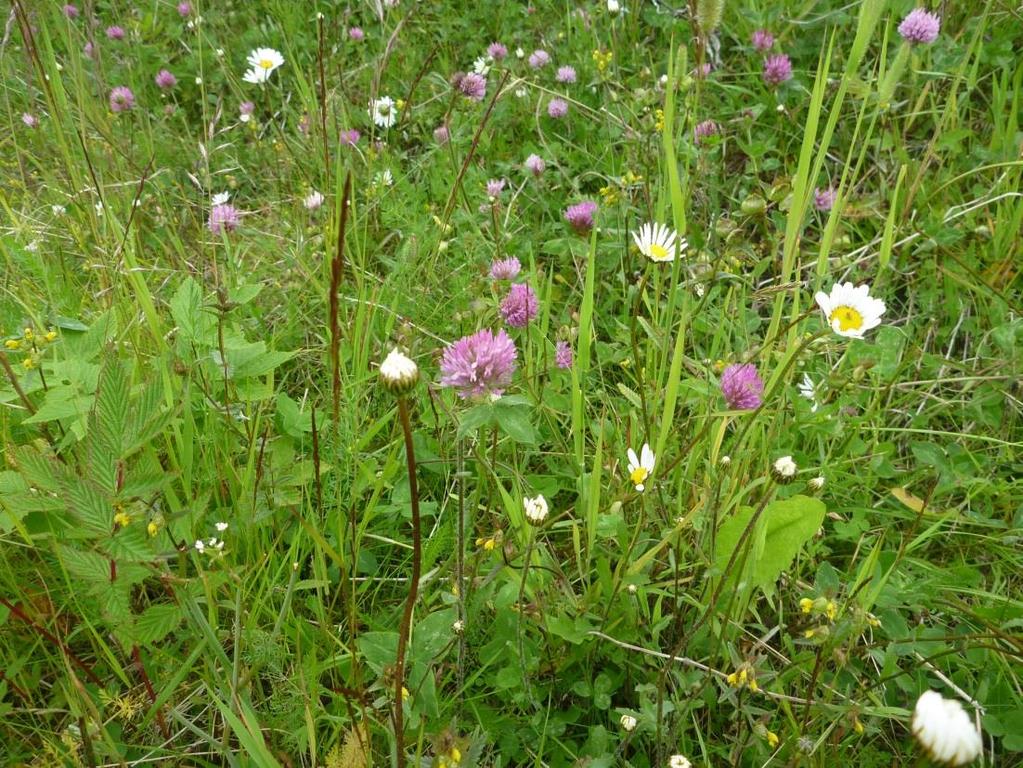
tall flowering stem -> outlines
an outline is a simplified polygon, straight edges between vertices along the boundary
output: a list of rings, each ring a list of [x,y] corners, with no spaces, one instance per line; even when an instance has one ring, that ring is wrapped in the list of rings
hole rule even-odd
[[[422,556],[420,508],[416,472],[416,463],[406,396],[402,395],[398,399],[398,411],[404,437],[411,501],[413,536],[413,551],[412,574],[399,632],[394,678],[394,720],[398,768],[405,767],[403,709],[404,699],[403,694],[405,675],[405,657],[408,638],[410,634],[413,610],[418,595]]]

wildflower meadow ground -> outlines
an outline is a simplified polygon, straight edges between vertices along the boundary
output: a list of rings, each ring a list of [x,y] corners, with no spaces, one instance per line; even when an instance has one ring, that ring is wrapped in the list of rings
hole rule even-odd
[[[485,767],[639,768],[1023,765],[1023,8],[1009,0],[582,0],[477,3],[401,0],[11,0],[0,45],[3,292],[0,304],[0,766]]]

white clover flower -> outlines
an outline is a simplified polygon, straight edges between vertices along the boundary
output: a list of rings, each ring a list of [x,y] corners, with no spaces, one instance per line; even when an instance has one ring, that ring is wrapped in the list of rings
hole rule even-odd
[[[774,462],[772,469],[775,480],[780,483],[788,483],[794,478],[798,470],[792,456],[788,455],[779,458]]]
[[[474,61],[473,72],[480,75],[485,76],[488,74],[491,66],[491,60],[489,56],[480,56]]]
[[[396,123],[398,116],[398,110],[395,102],[390,96],[384,96],[371,102],[370,109],[370,113],[373,121],[377,126],[385,129],[391,127]]]
[[[635,451],[630,448],[627,452],[629,477],[633,483],[637,491],[641,492],[645,490],[645,483],[652,473],[655,465],[655,456],[648,444],[644,443],[641,450],[641,457],[637,457]]]
[[[669,757],[669,768],[691,768],[691,763],[684,755],[676,754]]]
[[[541,525],[548,515],[548,503],[543,495],[539,494],[534,498],[523,498],[526,519],[533,525]]]
[[[628,11],[626,10],[618,0],[607,0],[606,6],[609,13],[614,14],[622,14]]]
[[[229,528],[229,524],[225,522],[216,522],[215,526],[218,532],[223,532]]]
[[[524,58],[525,54],[525,52],[522,47],[518,47],[517,49],[516,47],[515,53],[516,57],[520,59]]]
[[[373,181],[374,185],[381,187],[389,187],[393,185],[393,175],[389,169],[384,169],[384,170],[376,174]]]
[[[815,299],[827,319],[829,325],[835,333],[841,336],[853,338],[862,338],[865,332],[879,325],[886,308],[884,301],[869,296],[869,284],[857,286],[850,282],[834,284],[829,294],[822,291],[815,294]]]
[[[201,540],[196,540],[194,544],[194,548],[200,553],[205,553],[205,543]]]
[[[808,374],[804,373],[802,381],[797,387],[801,396],[807,399],[811,402],[811,412],[814,413],[818,410],[819,406],[816,393],[816,386]]]
[[[688,245],[684,238],[679,238],[676,232],[667,226],[655,223],[648,223],[641,226],[638,232],[633,232],[633,238],[637,247],[641,253],[656,262],[669,262],[674,260],[677,240],[679,253],[683,253]]]
[[[325,199],[323,194],[314,190],[307,195],[304,200],[304,207],[308,210],[312,211],[321,207]]]
[[[270,48],[258,48],[251,52],[246,60],[250,68],[243,77],[243,80],[250,83],[259,84],[267,82],[272,72],[284,63],[284,57],[277,51]]]
[[[381,379],[385,387],[396,394],[403,394],[411,390],[417,382],[419,377],[419,371],[416,363],[394,347],[381,364],[379,370]]]
[[[56,204],[51,206],[51,211],[53,215],[62,215],[66,213],[66,208],[62,205]]]
[[[981,735],[958,700],[944,699],[939,693],[929,690],[920,696],[916,704],[911,722],[911,730],[917,741],[933,761],[949,766],[961,766],[970,763],[980,755],[983,747]]]
[[[626,732],[630,732],[635,729],[638,723],[636,718],[627,714],[623,714],[620,719],[620,725]]]
[[[219,192],[221,193],[214,194],[211,199],[211,205],[215,206],[225,204],[230,200],[231,192]]]

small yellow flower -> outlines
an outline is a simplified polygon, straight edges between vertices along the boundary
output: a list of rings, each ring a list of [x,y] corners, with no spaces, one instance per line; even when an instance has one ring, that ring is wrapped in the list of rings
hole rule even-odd
[[[631,170],[627,170],[622,178],[623,185],[630,186],[640,183],[643,179],[642,175],[634,174]]]
[[[600,188],[599,193],[605,205],[610,206],[617,202],[618,198],[617,190],[613,187],[609,185]]]
[[[452,746],[450,753],[450,757],[452,761],[456,763],[460,763],[462,756],[460,751],[457,746]]]
[[[766,735],[766,739],[770,748],[776,748],[779,742],[779,737],[772,731],[768,731]]]
[[[26,357],[22,362],[22,366],[27,370],[33,369],[36,365],[34,359],[30,357]]]
[[[58,337],[58,332],[54,329],[50,329],[45,335],[44,337],[47,342],[51,342],[55,341]]]
[[[862,723],[857,716],[854,718],[853,727],[854,731],[858,734],[863,734],[865,729]]]
[[[410,696],[410,693],[407,688],[403,686],[401,690],[402,698],[403,701],[407,700]]]
[[[738,687],[737,675],[734,671],[726,676],[726,681],[730,687]]]
[[[147,526],[147,532],[150,537],[154,537],[157,535],[159,528],[158,524],[154,521],[150,521]]]
[[[756,693],[760,690],[757,682],[754,678],[750,678],[748,682],[748,688],[752,693]]]
[[[829,600],[825,607],[825,613],[830,621],[834,621],[837,616],[837,604],[833,601]]]
[[[34,339],[34,333],[32,328],[26,327],[23,332],[23,336],[26,341],[30,341]]]
[[[123,511],[120,511],[115,514],[113,521],[115,525],[122,528],[127,526],[131,523],[131,519],[130,515]]]
[[[663,132],[665,123],[663,110],[657,109],[655,112],[655,132]]]
[[[16,339],[9,339],[4,342],[6,348],[10,350],[18,350],[21,346],[21,341]]]
[[[814,603],[812,599],[808,598],[804,598],[799,601],[799,605],[802,613],[807,614],[811,613]]]
[[[398,99],[397,101],[396,99],[395,105],[398,110],[404,109],[406,101],[402,99]]]
[[[804,633],[804,638],[809,639],[814,637],[816,633],[816,628],[810,628],[806,630],[805,629]]]

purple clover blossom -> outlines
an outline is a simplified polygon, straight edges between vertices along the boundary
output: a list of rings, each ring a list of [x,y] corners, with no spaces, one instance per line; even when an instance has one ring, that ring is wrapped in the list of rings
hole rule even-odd
[[[444,350],[440,365],[441,373],[440,385],[454,387],[459,397],[465,399],[490,395],[499,396],[511,382],[516,366],[517,352],[513,341],[502,328],[496,334],[487,328],[472,335],[464,337],[450,345]]]
[[[23,123],[26,127],[34,129],[38,126],[38,119],[30,113],[26,112],[22,114],[21,119]]]
[[[697,79],[705,79],[712,71],[712,66],[710,62],[704,62],[700,67],[693,69],[692,76]]]
[[[447,125],[441,125],[434,129],[433,134],[435,142],[439,145],[446,145],[450,139],[450,133]]]
[[[732,410],[753,410],[759,407],[763,401],[764,384],[754,364],[731,364],[723,370],[720,383],[722,393],[727,404]]]
[[[539,306],[537,296],[529,284],[523,283],[517,283],[511,285],[508,293],[500,305],[500,313],[507,324],[512,327],[521,328],[526,326],[537,315]]]
[[[109,98],[109,105],[111,110],[116,113],[131,110],[135,104],[135,99],[132,90],[125,86],[117,86],[112,89]]]
[[[524,164],[526,168],[534,177],[538,177],[543,174],[546,168],[546,163],[542,158],[535,154],[530,154],[527,158]]]
[[[83,48],[83,55],[87,58],[92,58],[95,48],[93,41],[88,41]]]
[[[161,69],[157,74],[154,79],[156,85],[163,90],[172,89],[177,83],[177,79],[171,72],[165,69]]]
[[[363,40],[365,36],[364,31],[359,26],[354,26],[348,29],[348,34],[349,38],[353,41],[358,42]]]
[[[587,200],[567,207],[564,213],[564,217],[576,233],[585,235],[591,231],[594,223],[594,217],[598,209],[597,203],[592,201]]]
[[[341,131],[339,138],[342,145],[352,147],[356,146],[361,137],[361,133],[355,128]]]
[[[572,367],[574,360],[574,355],[571,345],[566,341],[563,340],[556,343],[555,352],[555,364],[560,369],[566,370]]]
[[[78,18],[79,14],[79,10],[74,4],[68,3],[63,6],[63,11],[66,17],[67,18],[73,20]]]
[[[519,273],[521,269],[521,264],[518,258],[513,256],[502,260],[494,260],[491,265],[489,274],[493,280],[513,280]]]
[[[498,61],[504,59],[508,53],[508,49],[502,44],[498,42],[493,42],[488,46],[487,51],[488,54],[493,60]]]
[[[567,102],[559,98],[554,98],[547,104],[547,113],[552,118],[559,119],[564,117],[568,112],[568,106]]]
[[[792,78],[792,66],[790,58],[785,54],[778,54],[767,57],[764,61],[762,77],[765,83],[771,87],[775,87]]]
[[[941,20],[939,16],[929,12],[922,8],[915,8],[902,21],[898,27],[899,34],[907,42],[913,44],[929,44],[934,42],[939,36]]]
[[[550,63],[550,55],[545,51],[541,49],[537,49],[529,56],[528,61],[530,67],[534,69],[538,69],[543,67]]]
[[[837,194],[836,190],[830,187],[821,189],[821,187],[814,190],[814,205],[817,210],[823,212],[830,211],[834,204]]]
[[[184,18],[190,15],[192,11],[192,5],[188,2],[180,2],[177,6],[177,11],[180,16]]]
[[[125,36],[125,32],[123,28],[116,25],[108,27],[105,31],[106,37],[111,40],[122,40]]]
[[[457,86],[461,93],[469,99],[473,101],[479,102],[484,99],[486,94],[487,82],[486,78],[479,74],[475,73],[469,73],[460,78]]]
[[[231,232],[235,230],[239,223],[239,213],[235,207],[229,203],[223,203],[212,206],[208,220],[208,227],[211,233],[218,236],[223,231]]]
[[[769,31],[762,29],[756,29],[752,35],[752,44],[755,50],[759,52],[764,52],[770,49],[773,45],[775,40],[773,35]]]
[[[577,73],[573,66],[563,66],[558,68],[555,79],[559,83],[568,84],[575,83],[577,79]]]
[[[694,127],[694,137],[696,145],[702,144],[704,139],[710,138],[712,136],[717,135],[720,131],[718,124],[713,120],[706,120],[701,122]]]
[[[499,197],[503,190],[505,185],[505,179],[491,179],[486,182],[486,189],[488,197],[493,198]]]

